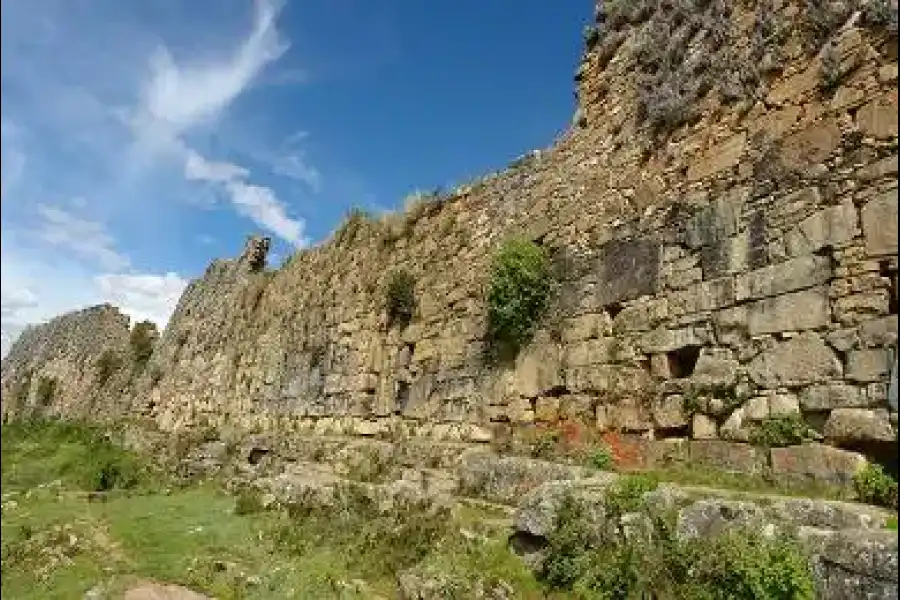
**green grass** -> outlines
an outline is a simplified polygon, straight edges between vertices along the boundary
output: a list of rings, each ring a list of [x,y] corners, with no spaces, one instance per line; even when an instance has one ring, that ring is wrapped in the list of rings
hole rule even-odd
[[[135,580],[148,579],[183,585],[221,599],[340,598],[396,597],[396,573],[411,568],[430,570],[447,566],[446,577],[457,590],[483,578],[503,581],[513,587],[515,597],[543,597],[525,594],[539,588],[534,578],[502,544],[501,529],[481,528],[477,533],[488,537],[483,543],[466,539],[459,529],[473,529],[482,508],[432,514],[409,506],[382,514],[362,498],[349,494],[330,509],[299,506],[289,511],[265,510],[245,492],[236,498],[224,492],[216,482],[179,487],[106,438],[101,430],[91,427],[53,423],[4,426],[2,432],[2,598],[43,600],[79,598],[96,586],[119,593]],[[132,465],[137,476],[115,481],[116,485],[99,496],[88,493],[111,466]],[[366,591],[347,589],[343,582],[364,580]]]

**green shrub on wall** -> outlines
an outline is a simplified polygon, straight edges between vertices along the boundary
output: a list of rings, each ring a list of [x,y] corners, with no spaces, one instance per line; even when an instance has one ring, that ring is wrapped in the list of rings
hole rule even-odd
[[[156,325],[150,321],[142,321],[135,324],[131,332],[130,339],[130,344],[135,370],[142,370],[146,365],[152,355],[157,336]]]
[[[487,296],[488,312],[487,337],[489,357],[493,359],[509,358],[531,339],[537,325],[547,306],[551,293],[555,287],[551,260],[546,250],[534,242],[519,238],[511,238],[504,242],[495,256],[491,268],[491,278]]]
[[[412,275],[404,270],[398,270],[391,275],[386,288],[386,307],[389,324],[397,324],[404,326],[408,324],[412,317],[415,309],[415,300],[414,293],[415,281]]]

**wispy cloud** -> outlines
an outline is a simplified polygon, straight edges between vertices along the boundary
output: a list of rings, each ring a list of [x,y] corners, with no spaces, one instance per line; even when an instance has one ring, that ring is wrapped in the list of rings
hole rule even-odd
[[[129,260],[118,252],[114,247],[114,240],[104,226],[100,223],[81,218],[61,208],[42,205],[36,207],[41,220],[37,233],[41,240],[64,250],[71,251],[88,260],[97,262],[102,268],[113,271],[121,270],[129,265]]]
[[[197,205],[189,202],[205,196],[218,198],[211,206],[224,212],[196,226],[206,233],[220,233],[207,227],[229,226],[230,213],[266,229],[294,246],[306,245],[305,224],[265,178],[275,174],[275,163],[244,163],[249,154],[236,144],[222,143],[218,132],[230,122],[244,122],[259,86],[297,82],[306,76],[294,63],[281,68],[291,43],[279,28],[281,4],[278,0],[255,0],[249,24],[238,34],[242,12],[216,2],[139,5],[108,0],[86,3],[36,0],[2,3],[2,141],[2,309],[3,346],[25,325],[97,302],[111,301],[133,316],[164,323],[187,282],[178,270],[198,268],[156,249],[178,247],[180,235],[197,236],[185,219]],[[321,184],[321,174],[302,152],[285,153],[281,171],[312,186]]]
[[[106,274],[97,276],[95,280],[101,295],[115,305],[123,307],[134,320],[149,320],[162,325],[166,322],[188,283],[177,274],[170,272],[163,275],[139,274]]]
[[[198,63],[186,62],[178,64],[164,47],[158,50],[151,62],[152,76],[145,86],[143,96],[144,113],[155,127],[162,126],[176,136],[197,125],[214,120],[243,92],[250,86],[268,64],[278,59],[290,47],[276,29],[276,21],[282,4],[266,0],[257,0],[255,18],[251,32],[230,55],[221,60]]]
[[[244,92],[256,81],[267,65],[276,60],[290,47],[277,30],[276,23],[281,5],[267,0],[257,0],[253,29],[234,51],[219,59],[200,63],[177,63],[165,49],[159,50],[151,64],[151,76],[143,88],[142,103],[134,119],[138,140],[155,149],[177,154],[183,162],[185,179],[217,184],[237,211],[296,247],[305,246],[309,241],[303,236],[304,222],[289,216],[286,204],[279,199],[273,189],[248,182],[250,174],[246,168],[227,162],[208,159],[189,146],[184,137],[194,128],[214,121]],[[320,175],[314,168],[298,161],[286,163],[285,167],[297,173],[303,168],[305,178],[318,182]]]

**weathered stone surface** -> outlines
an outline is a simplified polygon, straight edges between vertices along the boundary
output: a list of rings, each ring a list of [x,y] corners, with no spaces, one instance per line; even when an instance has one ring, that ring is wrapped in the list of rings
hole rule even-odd
[[[731,351],[723,349],[702,348],[693,371],[692,379],[702,387],[730,387],[735,382],[739,365],[738,361],[734,359]]]
[[[745,473],[756,473],[761,472],[765,465],[766,459],[764,454],[757,448],[751,446],[726,441],[710,440],[696,440],[691,442],[689,452],[692,463],[708,466],[723,471]]]
[[[737,277],[735,285],[736,297],[738,301],[774,296],[826,283],[831,276],[831,264],[827,257],[809,255],[800,257],[759,269]]]
[[[890,369],[889,352],[885,349],[854,350],[847,353],[846,377],[852,381],[861,382],[873,382],[886,380]]]
[[[657,289],[661,246],[653,240],[614,240],[604,245],[600,252],[598,299],[599,305],[604,306],[654,293]]]
[[[813,385],[805,388],[800,396],[800,403],[804,411],[821,411],[839,408],[851,408],[868,406],[869,402],[864,389],[856,386],[839,383]]]
[[[817,443],[809,443],[801,445],[782,448],[772,448],[770,452],[772,472],[775,476],[789,478],[833,483],[839,485],[850,485],[855,473],[867,463],[866,459],[860,454]]]
[[[827,288],[816,288],[764,299],[747,304],[747,327],[751,336],[787,331],[800,331],[825,327],[830,322],[830,308]]]
[[[781,393],[774,394],[768,398],[769,410],[770,417],[780,417],[796,415],[800,413],[800,405],[799,398],[792,394]]]
[[[722,500],[716,500],[698,501],[680,511],[676,528],[676,534],[680,539],[703,538],[708,538],[720,535],[730,529],[735,528],[761,529],[764,519],[764,512],[758,505],[748,501]]]
[[[898,335],[898,318],[896,314],[866,321],[859,326],[859,338],[863,347],[875,347],[884,346],[888,347],[896,344]]]
[[[871,256],[896,255],[898,251],[898,192],[896,188],[882,194],[866,203],[861,210],[863,230],[865,237],[865,246],[867,253]]]
[[[813,124],[803,130],[785,138],[782,148],[781,157],[786,166],[791,168],[802,169],[824,161],[838,148],[841,140],[841,132],[836,123],[831,120]]]
[[[883,139],[897,138],[898,132],[897,92],[895,89],[890,95],[872,100],[857,111],[856,118],[857,125],[864,134]]]
[[[652,409],[653,422],[656,428],[670,429],[683,427],[687,425],[687,417],[684,410],[684,400],[682,396],[673,395],[671,396],[666,396],[653,404]]]
[[[559,480],[580,479],[591,474],[587,469],[520,457],[500,457],[488,451],[469,450],[461,457],[458,469],[460,489],[463,494],[498,502],[513,503],[535,487],[550,481]]]
[[[715,440],[718,436],[718,427],[716,421],[704,414],[693,414],[691,425],[691,437],[695,440]]]
[[[789,253],[795,256],[814,253],[828,247],[839,247],[850,243],[858,233],[858,221],[856,209],[850,201],[815,212],[800,223],[786,235],[786,242]]]
[[[804,333],[785,342],[780,343],[772,350],[761,353],[749,365],[748,372],[752,380],[761,387],[772,389],[782,386],[795,386],[823,382],[836,377],[840,377],[842,373],[841,363],[835,353],[824,342],[819,335],[812,333]]]
[[[898,549],[896,532],[886,531],[851,529],[846,531],[818,533],[807,538],[814,551],[813,571],[815,575],[818,596],[826,600],[842,600],[848,598],[871,598],[896,599],[898,595]]]
[[[709,177],[719,172],[736,166],[745,152],[747,140],[745,132],[732,137],[709,150],[706,155],[692,164],[688,171],[688,180],[697,180]]]
[[[855,442],[885,442],[896,441],[897,435],[895,428],[890,424],[887,410],[871,410],[859,408],[839,408],[831,411],[824,427],[824,435],[826,440],[836,444],[851,444]]]
[[[181,586],[170,584],[164,584],[152,582],[147,582],[139,584],[128,589],[124,594],[124,600],[210,600],[210,597],[204,595]]]

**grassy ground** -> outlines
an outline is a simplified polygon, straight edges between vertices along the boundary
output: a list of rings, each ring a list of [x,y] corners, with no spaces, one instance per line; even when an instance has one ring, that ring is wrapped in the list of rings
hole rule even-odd
[[[46,424],[29,426],[2,426],[2,598],[43,600],[81,598],[86,591],[99,586],[115,594],[137,579],[150,579],[185,585],[221,598],[396,598],[396,573],[420,563],[423,574],[436,565],[451,566],[456,582],[486,577],[502,580],[514,590],[514,597],[544,597],[534,579],[501,542],[490,539],[490,528],[480,528],[475,542],[464,534],[481,521],[472,506],[457,514],[410,518],[398,514],[377,517],[370,509],[329,514],[290,515],[252,510],[235,512],[235,500],[213,483],[177,488],[134,456],[105,440],[98,430]]]

